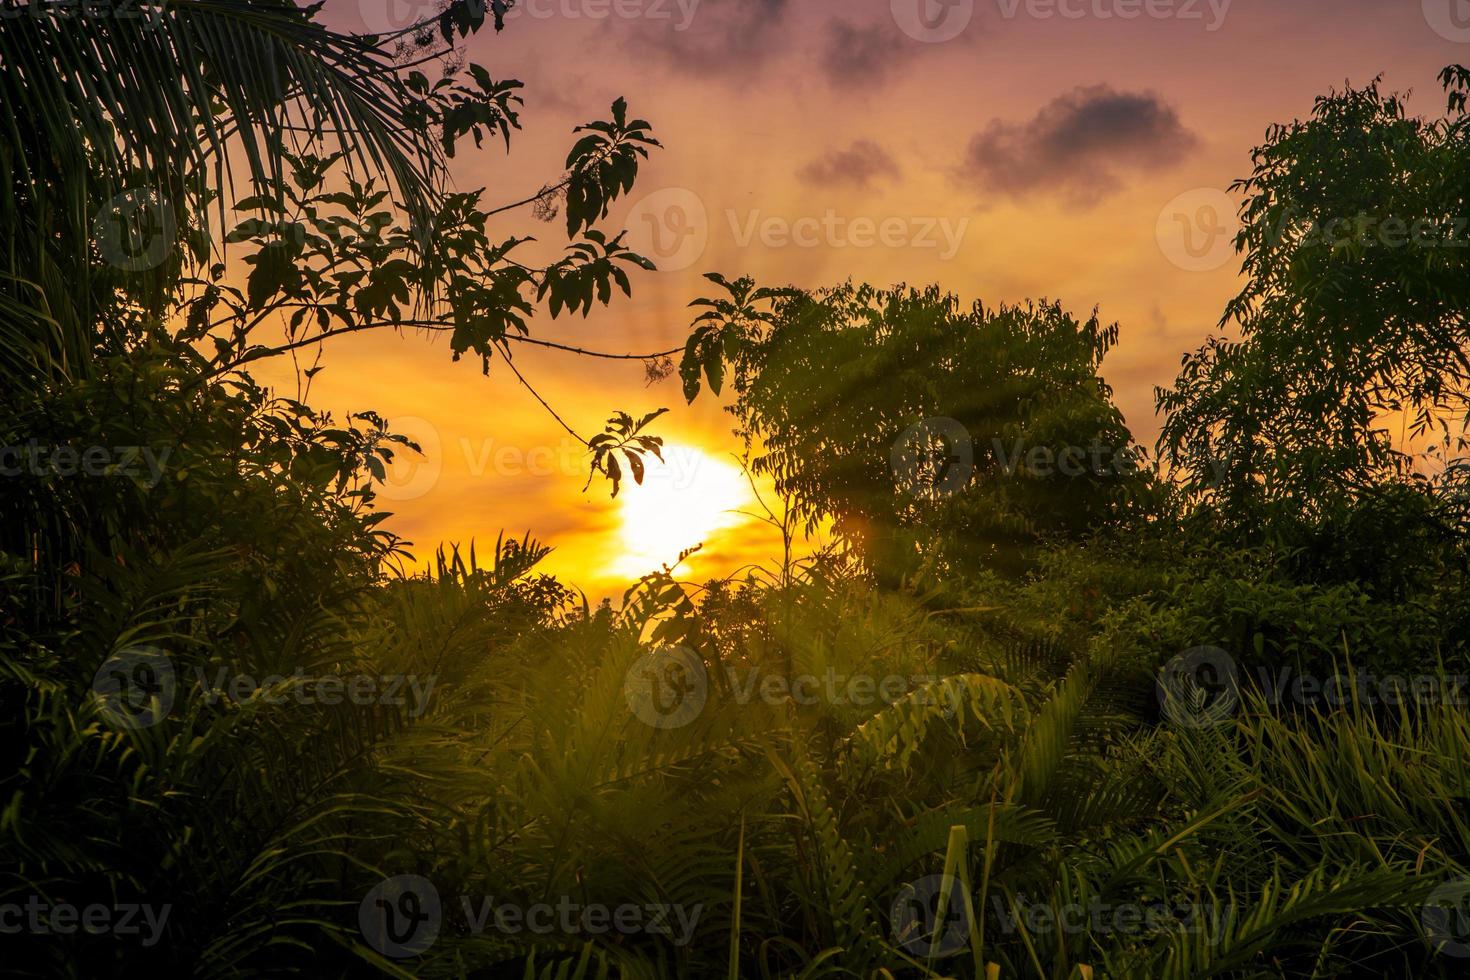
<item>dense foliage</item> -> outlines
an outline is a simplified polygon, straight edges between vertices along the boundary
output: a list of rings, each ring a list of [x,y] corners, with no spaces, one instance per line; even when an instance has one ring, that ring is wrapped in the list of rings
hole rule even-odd
[[[1470,370],[1465,354],[1470,276],[1470,233],[1465,216],[1470,160],[1469,72],[1459,66],[1445,69],[1440,80],[1449,94],[1447,117],[1429,120],[1408,116],[1401,97],[1381,93],[1378,84],[1321,97],[1310,120],[1272,127],[1266,144],[1254,153],[1254,172],[1235,186],[1246,195],[1238,244],[1248,284],[1226,308],[1222,324],[1236,322],[1241,336],[1235,341],[1216,338],[1186,358],[1176,387],[1159,395],[1166,413],[1165,438],[1197,490],[1211,489],[1223,508],[1245,521],[1268,512],[1317,516],[1341,497],[1351,497],[1392,476],[1408,474],[1412,462],[1394,444],[1383,413],[1402,413],[1411,432],[1444,438],[1454,459],[1464,447],[1462,412]],[[1230,461],[1218,482],[1212,461]]]
[[[926,560],[934,571],[1024,570],[1026,548],[1048,535],[1075,537],[1117,525],[1148,496],[1142,464],[1098,367],[1119,332],[1092,319],[1080,324],[1056,304],[989,310],[979,303],[969,310],[937,288],[878,290],[847,285],[815,295],[755,290],[749,280],[731,283],[713,275],[729,296],[709,301],[685,352],[685,393],[696,396],[701,375],[714,387],[728,362],[736,398],[731,409],[747,442],[763,448],[753,467],[775,477],[775,487],[809,528],[829,517],[840,535],[861,550],[869,568],[886,584],[896,584]]]
[[[801,526],[831,528],[833,546],[698,587],[655,573],[601,609],[536,569],[548,549],[527,537],[441,553],[429,575],[407,575],[373,492],[393,454],[413,450],[369,410],[339,421],[253,382],[248,365],[353,330],[410,328],[451,333],[453,351],[509,371],[533,310],[586,312],[647,263],[597,228],[656,142],[623,101],[578,133],[564,172],[522,206],[566,216],[566,257],[538,270],[509,257],[523,239],[493,240],[480,194],[445,191],[443,164],[462,136],[512,136],[518,88],[456,58],[452,41],[501,18],[505,5],[459,2],[395,39],[335,35],[289,3],[142,3],[150,25],[103,19],[88,45],[42,15],[0,19],[4,263],[0,276],[0,668],[0,925],[7,973],[40,976],[1199,977],[1458,976],[1470,951],[1470,802],[1465,495],[1453,436],[1437,472],[1422,476],[1381,441],[1375,412],[1415,410],[1430,424],[1464,421],[1464,255],[1302,234],[1294,216],[1452,221],[1466,207],[1465,70],[1446,71],[1447,118],[1415,121],[1374,86],[1323,97],[1310,121],[1272,131],[1248,182],[1240,339],[1192,354],[1168,393],[1162,466],[1135,447],[1100,372],[1119,331],[1050,304],[967,307],[939,288],[844,286],[813,293],[712,276],[679,370],[686,397],[729,389],[736,430],[782,497],[770,518],[795,546]],[[588,445],[590,475],[640,480],[658,417],[619,414]],[[238,199],[220,175],[232,159],[251,185]]]

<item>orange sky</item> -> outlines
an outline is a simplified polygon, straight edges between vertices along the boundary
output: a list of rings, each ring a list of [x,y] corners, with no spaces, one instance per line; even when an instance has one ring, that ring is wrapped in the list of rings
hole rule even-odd
[[[634,277],[634,296],[585,319],[536,321],[535,336],[614,352],[656,350],[682,345],[704,271],[814,288],[850,277],[879,284],[938,282],[963,297],[993,304],[1045,297],[1122,324],[1121,343],[1104,370],[1138,439],[1153,441],[1152,386],[1171,382],[1181,355],[1207,337],[1237,284],[1234,264],[1195,224],[1192,257],[1183,234],[1247,167],[1269,124],[1307,115],[1314,95],[1382,73],[1389,88],[1414,91],[1411,107],[1428,114],[1443,108],[1435,76],[1445,64],[1470,61],[1470,4],[1463,0],[1025,0],[685,0],[525,0],[501,35],[486,30],[469,42],[470,60],[527,84],[523,127],[508,157],[497,143],[462,153],[452,168],[460,189],[486,186],[489,205],[520,199],[558,178],[574,124],[602,117],[620,94],[664,143],[611,218],[666,269]],[[610,501],[605,484],[582,492],[586,469],[573,443],[501,366],[483,378],[477,363],[452,364],[443,340],[365,336],[333,340],[311,391],[312,404],[338,412],[374,408],[426,443],[427,458],[390,488],[393,527],[414,541],[421,560],[441,541],[492,542],[500,528],[557,546],[545,567],[597,597],[620,594],[639,567],[674,558],[687,529],[706,549],[682,571],[702,579],[777,553],[775,535],[723,510],[747,504],[722,460],[739,448],[715,399],[684,406],[676,378],[646,388],[641,366],[520,348],[517,366],[580,433],[596,432],[612,410],[672,409],[655,430],[681,451],[647,498]],[[400,25],[433,8],[433,0],[326,0],[325,21],[346,30]],[[508,213],[502,234],[534,234],[559,249],[564,227]],[[255,373],[295,390],[285,363]]]

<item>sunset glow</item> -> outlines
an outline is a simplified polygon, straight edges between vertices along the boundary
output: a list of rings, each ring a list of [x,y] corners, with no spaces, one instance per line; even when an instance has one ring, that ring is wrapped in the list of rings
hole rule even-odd
[[[749,509],[755,502],[744,473],[732,463],[720,460],[692,447],[676,446],[664,450],[665,463],[652,463],[642,486],[630,486],[619,499],[621,555],[607,572],[632,579],[666,565],[673,565],[681,551],[705,543],[713,534],[742,525],[750,519],[738,512]]]
[[[664,147],[646,161],[634,193],[613,203],[608,223],[658,263],[658,272],[634,272],[631,297],[581,316],[534,317],[532,335],[566,345],[615,352],[678,349],[689,336],[690,300],[710,293],[701,274],[751,275],[763,284],[819,288],[851,278],[879,285],[941,283],[967,300],[1014,304],[1045,296],[1120,325],[1120,342],[1102,367],[1134,436],[1147,445],[1157,433],[1152,387],[1172,381],[1181,355],[1218,330],[1221,309],[1242,283],[1228,246],[1236,200],[1226,189],[1250,170],[1250,150],[1269,123],[1306,116],[1319,92],[1384,73],[1387,88],[1410,91],[1415,112],[1435,108],[1435,72],[1464,53],[1425,23],[1417,5],[1350,3],[1352,18],[1321,0],[1295,4],[1240,4],[1179,19],[1006,16],[1002,7],[976,3],[969,29],[946,43],[924,43],[904,33],[889,3],[710,2],[691,18],[563,17],[559,6],[525,7],[502,35],[487,31],[466,40],[467,54],[497,75],[525,80],[525,110],[509,156],[490,147],[451,160],[459,190],[484,187],[487,207],[522,199],[561,174],[570,133],[626,94],[632,113],[651,121]],[[722,514],[745,500],[724,460],[738,448],[722,398],[707,391],[687,405],[675,378],[648,385],[641,362],[592,361],[562,352],[516,348],[518,369],[577,431],[594,434],[613,411],[671,410],[654,425],[658,434],[715,462],[697,489],[628,485],[616,499],[586,482],[586,457],[507,370],[465,362],[449,367],[442,337],[365,334],[332,341],[310,399],[339,413],[372,409],[439,434],[440,457],[390,502],[392,528],[413,540],[420,569],[440,543],[527,533],[556,547],[547,569],[596,595],[618,595],[636,577],[704,540],[684,574],[712,576],[779,555],[779,543],[762,524]],[[549,260],[566,244],[563,229],[512,211],[491,219],[491,236],[535,235],[524,255]],[[368,5],[331,2],[323,16],[343,29],[361,30]],[[293,364],[262,362],[256,374],[286,394],[297,388]],[[390,385],[376,372],[385,362],[398,372]],[[1304,49],[1298,39],[1308,23],[1315,43]]]

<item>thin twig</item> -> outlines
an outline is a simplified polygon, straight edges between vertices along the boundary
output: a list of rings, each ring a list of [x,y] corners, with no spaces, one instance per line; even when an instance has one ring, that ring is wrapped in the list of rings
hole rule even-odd
[[[335,337],[373,329],[394,328],[411,328],[434,332],[446,332],[454,330],[453,326],[426,320],[405,320],[401,321],[378,321],[337,328],[272,348],[255,348],[230,363],[219,366],[210,376],[214,376],[253,361],[279,355]],[[620,354],[596,351],[529,337],[509,334],[499,340],[533,345],[600,359],[649,361],[679,353],[682,348],[643,354]]]
[[[508,349],[501,347],[502,358],[511,371],[520,382],[558,423],[574,438],[584,445],[588,445],[588,441],[582,437],[573,429],[564,420],[524,377],[514,365]]]

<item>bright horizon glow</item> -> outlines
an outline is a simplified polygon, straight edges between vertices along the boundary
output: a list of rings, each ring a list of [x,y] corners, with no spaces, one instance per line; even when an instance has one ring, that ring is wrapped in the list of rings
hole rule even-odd
[[[634,579],[675,561],[681,551],[708,542],[714,533],[737,526],[749,519],[734,511],[750,509],[756,503],[745,474],[737,467],[689,446],[667,446],[663,452],[665,463],[647,456],[648,468],[642,486],[635,485],[625,472],[624,490],[619,494],[620,555],[604,573]]]

